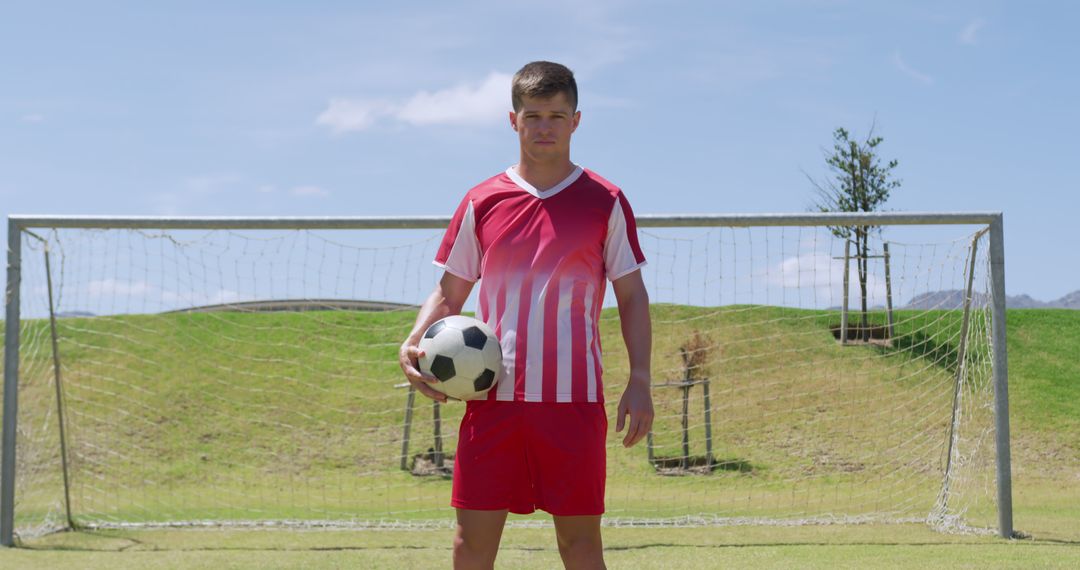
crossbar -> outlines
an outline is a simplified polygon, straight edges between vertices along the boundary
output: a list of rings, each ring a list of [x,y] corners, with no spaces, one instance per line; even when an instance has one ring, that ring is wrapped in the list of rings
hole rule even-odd
[[[67,216],[11,215],[8,222],[23,228],[41,227],[52,228],[188,229],[405,229],[445,228],[449,225],[450,216],[434,216],[383,217],[377,216],[333,217],[176,217],[112,216]],[[819,213],[705,214],[648,214],[635,216],[638,227],[710,227],[791,226],[849,226],[963,224],[988,225],[1001,216],[1001,212],[968,212],[946,213],[922,212],[891,212],[841,213]]]

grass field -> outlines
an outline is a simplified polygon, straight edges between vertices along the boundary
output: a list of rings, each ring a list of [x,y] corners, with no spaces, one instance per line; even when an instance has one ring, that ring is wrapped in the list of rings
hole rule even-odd
[[[327,428],[362,405],[349,393],[315,385],[316,378],[353,382],[356,377],[396,378],[391,355],[413,316],[406,313],[365,314],[364,337],[351,339],[329,358],[310,358],[310,343],[295,341],[338,329],[353,334],[355,313],[322,314],[158,316],[64,320],[64,358],[87,363],[76,370],[88,378],[139,378],[126,384],[135,391],[157,382],[149,408],[161,410],[178,401],[182,408],[226,409],[221,421],[208,430],[194,413],[140,417],[129,431],[95,445],[122,451],[110,456],[87,455],[86,468],[110,468],[120,487],[140,487],[149,474],[155,486],[171,486],[173,499],[160,504],[142,499],[127,504],[87,501],[81,506],[120,520],[144,520],[164,512],[182,518],[187,504],[204,519],[207,508],[198,502],[209,459],[228,457],[239,447],[252,450],[242,463],[225,461],[224,466],[267,480],[267,488],[251,490],[234,473],[235,486],[216,480],[214,486],[231,499],[218,518],[249,515],[302,473],[306,483],[313,473],[361,492],[354,480],[409,476],[356,465],[355,456],[305,452],[315,440],[335,438],[334,448],[354,449],[372,445],[373,427],[362,423],[346,434]],[[1015,527],[1033,538],[1016,541],[935,533],[923,525],[804,526],[800,527],[609,528],[605,532],[610,567],[672,568],[725,567],[736,564],[779,567],[1080,567],[1080,366],[1073,354],[1080,345],[1080,312],[1057,310],[1013,310],[1008,313]],[[449,556],[449,531],[109,531],[54,534],[24,543],[25,548],[0,552],[0,566],[19,568],[83,567],[88,568],[203,567],[226,568],[328,567],[445,567]],[[778,353],[857,373],[866,389],[895,400],[917,389],[884,378],[934,363],[944,380],[952,374],[946,358],[955,323],[899,321],[920,329],[919,354],[882,354],[886,368],[838,348],[827,336],[807,332],[827,326],[827,316],[804,311],[792,320],[793,309],[767,308],[725,315],[705,314],[690,307],[655,306],[657,377],[678,373],[677,347],[686,337],[686,322],[714,332],[716,344],[730,347],[720,357],[762,370],[776,365],[740,354],[743,337],[776,344],[775,327],[792,327]],[[208,379],[223,365],[214,355],[241,359],[228,372],[243,376],[274,376],[306,390],[300,402],[324,401],[306,408],[283,400],[280,392],[263,388],[242,393],[244,408],[215,396],[212,389],[187,377],[154,377],[138,372],[138,362],[152,360],[164,370],[202,370]],[[755,449],[753,454],[736,441],[720,441],[717,453],[747,460],[756,470],[754,492],[765,498],[771,476],[816,465],[815,458],[780,450]],[[545,568],[559,565],[550,529],[508,529],[499,566]],[[92,433],[91,423],[109,415],[102,403],[125,383],[85,382],[83,391],[67,395],[82,405],[82,434]],[[633,487],[648,469],[641,447],[609,459],[620,467],[613,480],[629,496],[656,490]],[[605,322],[604,345],[611,355],[607,371],[609,404],[616,402],[623,357],[615,323]],[[312,428],[286,437],[259,438],[258,428],[290,421],[289,414],[301,414]],[[183,351],[160,355],[158,346],[138,341],[158,334],[205,348],[205,355]],[[381,503],[414,499],[415,488],[385,483],[375,487]],[[421,497],[437,509],[446,503],[447,482],[432,480]],[[737,472],[718,476],[710,493],[717,495],[748,480]],[[804,370],[774,377],[776,385],[826,380]],[[388,414],[400,414],[400,391],[384,395]],[[816,409],[849,413],[827,393]],[[783,417],[788,407],[756,407],[755,415]],[[258,329],[262,346],[252,346],[241,332]],[[275,457],[300,457],[299,465],[275,466]],[[745,424],[745,433],[764,433],[768,425]],[[289,517],[289,502],[277,506],[277,517]],[[658,398],[658,407],[676,408],[677,401]],[[694,442],[702,441],[700,424],[691,433]],[[446,406],[447,422],[461,410]],[[84,477],[82,484],[94,487],[93,478]],[[691,491],[693,499],[712,496]],[[662,496],[651,509],[664,508]]]
[[[609,568],[679,569],[748,567],[759,568],[973,568],[1076,568],[1080,563],[1080,542],[1061,539],[1002,540],[997,538],[947,535],[933,532],[922,525],[892,525],[884,526],[824,526],[787,528],[733,527],[643,529],[605,528],[605,555]],[[117,570],[155,568],[271,569],[276,568],[448,568],[450,559],[450,531],[299,532],[295,531],[185,531],[167,531],[70,533],[54,535],[23,548],[0,551],[0,563],[5,568],[47,569],[72,568]],[[561,567],[551,529],[507,529],[496,567],[539,569]]]

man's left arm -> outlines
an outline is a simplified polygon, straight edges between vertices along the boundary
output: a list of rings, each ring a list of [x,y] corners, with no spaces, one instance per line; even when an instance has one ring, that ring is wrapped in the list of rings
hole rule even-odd
[[[630,416],[629,426],[623,441],[624,447],[631,447],[646,436],[651,429],[654,413],[651,395],[651,321],[649,311],[649,298],[639,269],[617,279],[612,282],[619,309],[622,333],[629,357],[630,367],[630,376],[618,406],[616,432],[622,432],[626,416]]]

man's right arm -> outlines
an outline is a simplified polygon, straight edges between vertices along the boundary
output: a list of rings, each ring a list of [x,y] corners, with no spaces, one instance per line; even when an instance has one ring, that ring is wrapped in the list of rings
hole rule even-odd
[[[399,363],[407,378],[414,388],[429,398],[443,402],[447,399],[446,395],[433,389],[428,385],[439,382],[435,377],[421,373],[418,366],[418,359],[424,352],[417,346],[424,332],[434,322],[447,316],[459,314],[475,283],[444,271],[444,275],[419,310],[415,325],[399,350]]]

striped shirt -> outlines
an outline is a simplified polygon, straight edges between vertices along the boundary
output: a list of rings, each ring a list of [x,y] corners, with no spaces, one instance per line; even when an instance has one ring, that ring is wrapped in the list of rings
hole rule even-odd
[[[533,187],[511,168],[469,190],[457,209],[433,262],[448,272],[469,281],[480,281],[477,317],[491,326],[500,340],[503,353],[503,369],[498,383],[487,398],[505,401],[556,402],[603,402],[601,348],[598,325],[607,279],[614,281],[646,264],[639,245],[633,211],[620,189],[589,170],[578,167],[562,182],[542,192]]]

